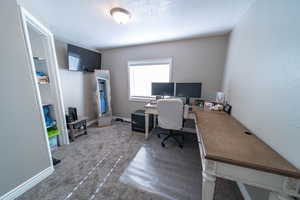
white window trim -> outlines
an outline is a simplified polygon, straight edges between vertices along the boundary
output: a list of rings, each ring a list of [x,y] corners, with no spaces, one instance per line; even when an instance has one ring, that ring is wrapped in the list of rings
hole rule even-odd
[[[128,61],[127,67],[128,79],[128,99],[129,101],[140,102],[146,102],[150,100],[154,100],[154,98],[152,97],[131,97],[130,94],[130,72],[129,68],[130,66],[139,65],[144,65],[163,64],[169,64],[170,68],[169,75],[169,81],[172,82],[173,82],[173,58],[171,57],[169,58],[151,59],[138,60],[134,60]]]

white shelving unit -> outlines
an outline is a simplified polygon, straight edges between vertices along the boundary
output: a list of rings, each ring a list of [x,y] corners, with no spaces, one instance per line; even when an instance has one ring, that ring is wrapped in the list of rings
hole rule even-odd
[[[58,128],[57,126],[56,119],[57,114],[56,109],[54,103],[55,97],[54,99],[53,94],[52,87],[50,87],[50,81],[49,72],[48,68],[50,67],[46,59],[34,56],[33,58],[36,75],[37,80],[42,101],[42,106],[45,120],[45,124],[47,131],[49,142],[50,147],[52,151],[57,149],[57,147],[60,143],[58,139],[59,135],[61,132]],[[34,55],[38,55],[43,53],[43,48],[42,37],[40,43],[34,40],[38,40],[40,36],[35,33],[31,30],[30,35],[33,39],[31,39],[33,45],[32,46],[33,51]],[[49,87],[45,87],[46,84]],[[38,75],[41,74],[43,75]]]
[[[26,42],[28,49],[30,59],[31,57],[32,69],[32,75],[36,82],[36,89],[41,110],[43,111],[42,120],[44,123],[45,131],[45,135],[49,141],[48,143],[51,148],[52,137],[58,138],[58,144],[62,145],[70,143],[69,142],[68,134],[65,119],[65,115],[63,105],[59,74],[55,52],[53,35],[41,24],[26,11],[22,9],[23,26],[25,34]],[[58,131],[60,134],[57,136]]]

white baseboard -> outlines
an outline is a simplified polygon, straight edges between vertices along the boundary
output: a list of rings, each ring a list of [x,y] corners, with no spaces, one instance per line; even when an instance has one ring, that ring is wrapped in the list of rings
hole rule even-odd
[[[0,197],[0,200],[12,200],[18,197],[22,194],[30,189],[46,178],[54,172],[54,168],[52,166],[47,168],[31,178],[24,182],[23,183],[12,190]]]
[[[241,192],[244,199],[245,200],[252,200],[252,199],[245,186],[243,183],[237,182],[237,184]]]
[[[91,126],[93,124],[97,122],[97,119],[95,119],[87,121],[87,126]]]
[[[114,120],[118,118],[123,120],[123,121],[131,123],[131,119],[129,118],[124,117],[120,116],[113,115],[113,120]]]

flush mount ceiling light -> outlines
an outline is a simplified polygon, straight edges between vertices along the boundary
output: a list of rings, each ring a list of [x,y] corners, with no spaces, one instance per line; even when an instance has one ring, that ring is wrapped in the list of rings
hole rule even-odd
[[[129,20],[131,16],[130,12],[125,9],[119,7],[114,7],[116,8],[112,8],[110,11],[111,16],[113,17],[116,22],[120,24],[124,24],[128,23]]]

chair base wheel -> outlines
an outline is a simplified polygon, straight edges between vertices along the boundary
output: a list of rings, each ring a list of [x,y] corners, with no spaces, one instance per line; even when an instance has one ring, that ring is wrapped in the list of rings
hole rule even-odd
[[[182,150],[183,147],[184,146],[180,144],[179,146]]]
[[[163,143],[160,144],[162,145],[160,146],[165,147],[165,144]]]
[[[158,135],[157,133],[157,137],[160,138],[161,138],[159,133]]]

